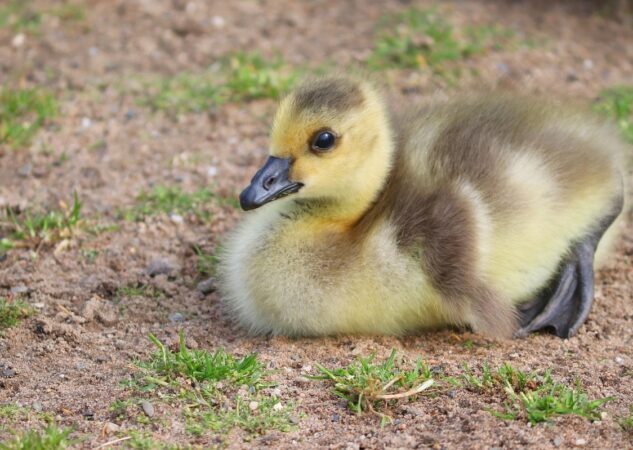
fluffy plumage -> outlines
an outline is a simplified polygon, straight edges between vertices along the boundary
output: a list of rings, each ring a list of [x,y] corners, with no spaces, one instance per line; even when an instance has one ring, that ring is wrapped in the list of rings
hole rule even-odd
[[[557,279],[576,245],[591,237],[597,241],[622,208],[621,147],[610,128],[578,114],[547,108],[523,99],[499,96],[427,104],[399,114],[389,114],[378,91],[366,82],[345,78],[327,78],[306,81],[280,103],[271,134],[271,156],[289,163],[288,179],[301,184],[299,191],[273,201],[248,214],[227,243],[221,265],[223,299],[238,321],[252,332],[291,335],[323,335],[343,333],[399,334],[448,325],[466,326],[493,336],[511,336],[521,324],[520,306],[534,300]],[[334,149],[317,153],[310,147],[316,133],[327,128],[338,136]]]

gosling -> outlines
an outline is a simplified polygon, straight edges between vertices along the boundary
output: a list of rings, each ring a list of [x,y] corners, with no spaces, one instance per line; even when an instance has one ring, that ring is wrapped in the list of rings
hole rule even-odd
[[[609,127],[575,113],[566,113],[523,99],[490,96],[418,106],[399,114],[389,112],[379,91],[368,81],[344,77],[330,77],[306,81],[283,99],[274,118],[269,157],[240,196],[241,208],[249,212],[228,241],[220,265],[222,299],[239,323],[254,333],[295,336],[350,334],[380,334],[397,335],[446,326],[466,327],[493,337],[522,337],[538,330],[548,330],[565,339],[575,335],[588,316],[593,302],[594,258],[599,242],[623,209],[622,147]]]

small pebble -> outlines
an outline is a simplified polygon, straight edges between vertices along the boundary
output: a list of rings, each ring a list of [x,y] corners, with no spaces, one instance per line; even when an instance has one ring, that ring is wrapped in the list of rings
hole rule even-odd
[[[215,166],[211,166],[207,168],[207,174],[209,177],[213,177],[217,175],[218,171],[217,167]]]
[[[88,128],[92,125],[92,123],[91,119],[87,117],[83,117],[81,121],[81,125],[82,127],[87,129]]]
[[[561,437],[557,437],[553,439],[553,444],[555,447],[559,447],[562,443],[562,439]]]
[[[332,422],[340,422],[340,415],[338,414],[334,414],[332,417]]]
[[[154,416],[155,412],[153,405],[148,401],[146,400],[142,400],[140,404],[142,409],[146,416],[150,418]]]
[[[299,423],[299,418],[296,416],[290,416],[289,419],[290,423],[295,424],[295,425]]]
[[[32,409],[36,412],[40,412],[44,409],[43,408],[42,404],[38,402],[34,402],[32,405]]]
[[[583,446],[587,444],[587,443],[586,439],[580,438],[575,440],[575,445],[579,446]]]
[[[12,45],[17,48],[21,47],[25,42],[26,38],[25,34],[21,33],[18,34],[13,37],[12,41]]]
[[[211,277],[198,283],[198,284],[196,289],[203,294],[209,294],[215,292],[217,288],[215,278]]]
[[[160,258],[156,258],[150,262],[146,268],[146,273],[151,277],[163,274],[168,276],[174,269],[173,265],[165,259]]]
[[[176,312],[169,315],[169,321],[175,323],[180,323],[184,322],[185,318],[182,313]]]
[[[171,213],[169,217],[170,217],[171,221],[178,224],[182,224],[184,221],[184,220],[183,216],[180,215],[175,213]]]
[[[105,434],[113,434],[117,432],[120,428],[120,426],[116,424],[111,422],[107,422],[104,427],[104,430]]]
[[[283,410],[283,405],[280,403],[276,403],[273,407],[272,409],[275,411],[279,411]]]
[[[251,401],[249,404],[249,409],[253,411],[257,410],[259,405],[259,403],[255,401]]]
[[[28,288],[28,287],[23,284],[12,287],[11,290],[10,290],[13,295],[18,295],[27,293],[29,289]]]
[[[5,378],[11,378],[15,376],[17,372],[13,369],[9,367],[0,365],[0,376],[4,377]]]
[[[32,170],[32,165],[29,163],[27,163],[23,165],[18,169],[18,175],[22,176],[23,177],[27,177],[31,174]]]
[[[211,21],[214,27],[215,27],[219,29],[223,28],[225,24],[225,21],[223,17],[217,15],[212,17]]]
[[[624,359],[623,358],[618,356],[618,357],[615,358],[615,362],[618,364],[622,364],[624,363]]]
[[[271,395],[275,397],[280,397],[281,395],[281,389],[277,388],[275,388],[271,391]]]

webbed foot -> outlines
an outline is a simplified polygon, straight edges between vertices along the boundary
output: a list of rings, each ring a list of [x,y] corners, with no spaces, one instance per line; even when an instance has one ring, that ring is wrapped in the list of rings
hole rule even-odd
[[[594,232],[589,234],[585,239],[572,247],[569,255],[563,262],[556,277],[531,301],[518,307],[521,328],[515,333],[515,337],[524,337],[533,332],[544,329],[553,331],[558,337],[567,338],[574,336],[589,314],[593,303],[594,289],[594,273],[593,268],[594,256],[599,240],[621,211],[622,203],[621,199],[615,205],[612,212],[601,220]]]
[[[596,246],[589,243],[584,243],[576,246],[568,259],[561,267],[559,274],[546,289],[544,289],[534,302],[523,305],[519,308],[521,327],[515,334],[516,337],[524,337],[533,332],[543,329],[551,329],[558,337],[567,338],[574,336],[589,314],[593,301],[594,285],[593,259]]]

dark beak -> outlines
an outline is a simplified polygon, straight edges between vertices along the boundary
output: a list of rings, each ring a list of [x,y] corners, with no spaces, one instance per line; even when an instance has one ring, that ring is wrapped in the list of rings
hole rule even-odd
[[[255,175],[252,179],[250,184],[240,195],[240,204],[243,210],[248,211],[259,207],[265,204],[289,194],[297,192],[303,185],[297,182],[293,182],[289,180],[290,159],[287,159],[270,156],[264,165]]]

